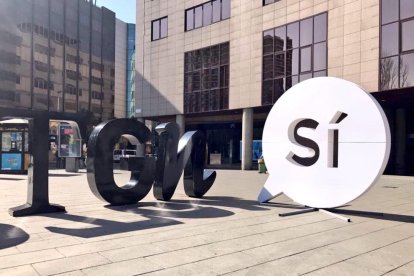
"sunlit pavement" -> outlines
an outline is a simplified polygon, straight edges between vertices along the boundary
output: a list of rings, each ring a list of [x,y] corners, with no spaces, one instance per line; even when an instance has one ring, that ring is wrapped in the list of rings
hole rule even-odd
[[[203,199],[193,199],[186,197],[181,181],[170,203],[154,200],[152,192],[138,204],[120,207],[111,207],[96,198],[90,191],[84,169],[77,173],[67,173],[63,170],[49,170],[50,202],[65,205],[67,212],[38,216],[15,218],[9,216],[8,209],[26,202],[27,176],[11,175],[0,175],[0,275],[135,275],[140,274],[169,275],[216,275],[220,274],[243,275],[384,275],[414,275],[414,177],[384,176],[376,186],[357,200],[342,208],[349,211],[342,215],[352,219],[349,223],[325,213],[315,212],[280,218],[279,213],[302,209],[285,196],[274,199],[270,204],[260,205],[255,200],[268,175],[251,171],[232,171],[218,170],[216,183]],[[116,171],[115,176],[118,183],[127,182],[129,172]]]

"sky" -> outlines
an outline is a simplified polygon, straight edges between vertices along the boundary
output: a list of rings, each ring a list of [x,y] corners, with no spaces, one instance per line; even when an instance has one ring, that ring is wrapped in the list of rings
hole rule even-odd
[[[98,6],[104,6],[109,9],[115,12],[117,18],[127,23],[134,23],[136,22],[135,18],[136,14],[135,15],[136,7],[136,1],[134,0],[96,0],[97,7]]]

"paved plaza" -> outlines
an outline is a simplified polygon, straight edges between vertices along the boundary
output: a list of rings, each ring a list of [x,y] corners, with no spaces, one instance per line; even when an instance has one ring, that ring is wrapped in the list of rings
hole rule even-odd
[[[204,275],[414,275],[414,177],[383,176],[377,185],[367,193],[349,205],[341,208],[353,222],[349,223],[325,213],[315,212],[287,217],[278,217],[279,213],[302,209],[284,195],[267,204],[260,205],[255,200],[260,189],[268,176],[254,171],[234,171],[218,170],[216,183],[203,199],[191,199],[184,194],[182,181],[170,202],[156,201],[151,193],[137,205],[118,207],[111,207],[96,198],[89,189],[85,171],[77,173],[67,173],[63,170],[49,170],[50,196],[51,202],[64,205],[68,212],[38,216],[15,218],[8,215],[8,208],[25,203],[27,187],[27,176],[13,175],[0,175],[0,275]],[[128,172],[116,171],[115,177],[120,184],[128,178]]]

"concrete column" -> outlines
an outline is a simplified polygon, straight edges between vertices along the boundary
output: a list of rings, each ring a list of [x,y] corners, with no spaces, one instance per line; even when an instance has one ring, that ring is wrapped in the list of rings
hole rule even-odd
[[[145,156],[145,144],[139,144],[136,146],[137,156]],[[142,123],[145,124],[145,120],[142,118],[137,118],[137,122],[138,121]]]
[[[395,147],[396,153],[395,157],[396,173],[400,175],[404,175],[406,171],[406,160],[405,156],[406,148],[406,113],[405,109],[396,109],[395,128]]]
[[[182,137],[185,132],[185,116],[182,114],[177,114],[176,117],[176,123],[179,125],[180,129],[180,137]]]
[[[252,151],[253,129],[253,109],[251,108],[245,108],[244,110],[243,108],[242,129],[242,165],[241,169],[244,170],[250,170],[252,167]]]

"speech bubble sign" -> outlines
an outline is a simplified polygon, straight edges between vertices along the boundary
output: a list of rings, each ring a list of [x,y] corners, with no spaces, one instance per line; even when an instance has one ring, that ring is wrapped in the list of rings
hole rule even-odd
[[[354,83],[333,77],[320,77],[307,80],[294,86],[282,95],[271,110],[266,121],[263,134],[263,154],[269,174],[268,178],[258,197],[258,202],[266,202],[283,193],[299,203],[308,206],[318,208],[334,208],[345,204],[357,198],[367,191],[383,173],[389,158],[391,143],[389,126],[384,112],[376,100]]]

